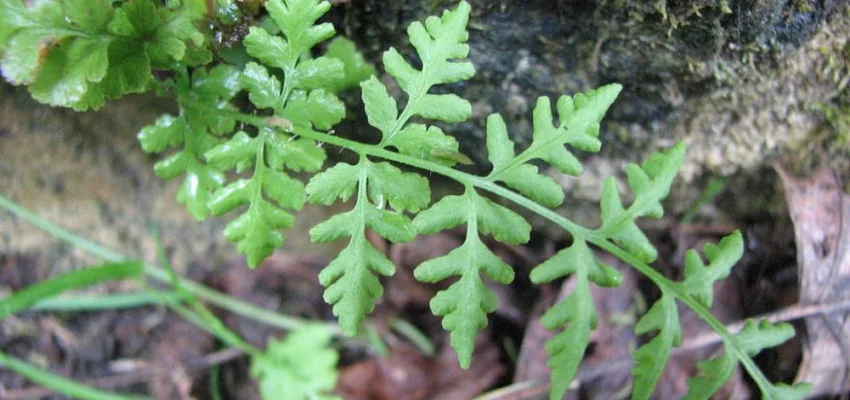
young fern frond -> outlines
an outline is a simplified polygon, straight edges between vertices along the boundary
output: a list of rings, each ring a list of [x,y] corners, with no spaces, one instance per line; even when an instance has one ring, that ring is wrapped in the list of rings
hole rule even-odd
[[[252,357],[250,371],[251,375],[259,381],[259,391],[263,399],[312,400],[340,400],[338,396],[330,394],[337,385],[339,353],[331,345],[332,334],[326,327],[315,325],[305,325],[294,330],[281,340],[273,340],[269,342],[266,352]]]
[[[418,214],[414,220],[414,226],[418,233],[431,234],[465,224],[467,233],[464,244],[445,255],[425,262],[414,269],[414,276],[419,281],[433,283],[458,275],[460,279],[445,290],[439,292],[429,303],[433,314],[444,317],[442,326],[451,332],[451,345],[456,350],[461,367],[467,369],[470,365],[477,332],[488,324],[487,314],[495,311],[497,304],[496,297],[482,280],[481,272],[497,283],[508,284],[514,280],[513,269],[490,251],[480,238],[480,233],[489,234],[499,241],[514,244],[528,242],[531,227],[520,215],[478,194],[474,188],[467,186],[463,195],[444,197],[427,210]]]
[[[689,391],[684,398],[688,400],[709,399],[724,386],[734,373],[739,361],[726,350],[718,357],[698,363],[698,368],[702,375],[688,379]],[[794,336],[794,329],[788,323],[773,324],[764,320],[757,323],[752,320],[748,320],[741,331],[732,337],[734,346],[744,351],[748,356],[752,356],[767,348],[778,346]],[[796,384],[792,386],[781,384],[776,385],[771,383],[759,382],[764,396],[770,399],[803,399],[810,388],[808,384]],[[728,342],[723,344],[728,346]]]
[[[317,225],[310,232],[313,242],[326,242],[345,237],[351,237],[348,246],[319,274],[319,280],[325,288],[324,300],[333,306],[333,313],[338,317],[341,328],[349,335],[355,335],[366,314],[374,309],[375,300],[383,294],[383,287],[373,272],[389,277],[396,271],[393,263],[367,240],[365,229],[370,228],[378,235],[393,242],[405,242],[413,239],[415,234],[404,211],[415,212],[427,205],[430,199],[430,191],[427,180],[415,174],[405,173],[388,163],[374,163],[362,156],[356,165],[341,163],[314,177],[306,187],[311,203],[330,204],[338,198],[345,201],[355,194],[355,207],[350,211],[333,217]]]
[[[662,290],[662,296],[638,322],[635,327],[636,334],[643,334],[658,330],[657,336],[637,349],[634,356],[636,363],[632,371],[635,378],[632,399],[648,399],[661,375],[672,351],[672,347],[681,344],[681,329],[674,295]],[[728,275],[732,267],[743,254],[743,240],[739,231],[723,239],[718,245],[706,244],[703,249],[710,262],[706,267],[695,250],[689,250],[686,255],[685,266],[685,280],[676,284],[702,304],[705,308],[710,308],[713,285],[716,281]],[[717,384],[711,394],[720,389],[731,374]],[[702,392],[707,393],[703,385]]]
[[[662,291],[662,296],[639,320],[635,327],[635,334],[640,335],[654,331],[658,332],[655,337],[638,348],[633,355],[635,362],[632,372],[634,379],[632,391],[632,399],[639,400],[649,399],[663,372],[674,346],[679,346],[681,342],[681,330],[678,311],[675,300],[675,296]]]

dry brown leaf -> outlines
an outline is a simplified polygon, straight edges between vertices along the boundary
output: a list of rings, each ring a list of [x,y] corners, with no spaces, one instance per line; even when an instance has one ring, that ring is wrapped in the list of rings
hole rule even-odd
[[[499,349],[483,335],[479,335],[473,357],[471,368],[466,370],[459,368],[455,352],[447,345],[436,359],[426,356],[409,346],[396,346],[391,348],[390,358],[376,358],[363,361],[343,369],[340,376],[337,393],[347,400],[443,400],[470,399],[494,384],[505,371],[499,360]]]
[[[850,298],[850,216],[850,200],[841,190],[841,181],[834,170],[824,169],[807,178],[795,178],[777,164],[776,169],[782,179],[789,211],[794,225],[800,284],[800,305],[822,304]],[[813,387],[809,395],[814,396],[829,394],[846,393],[850,388],[850,321],[845,313],[833,313],[806,318],[807,334],[803,342],[803,360],[795,380],[812,383]]]

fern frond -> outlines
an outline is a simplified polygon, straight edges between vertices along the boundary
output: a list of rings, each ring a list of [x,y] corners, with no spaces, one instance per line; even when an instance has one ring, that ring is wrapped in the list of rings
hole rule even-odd
[[[285,170],[315,172],[321,169],[326,158],[325,153],[314,140],[295,136],[290,130],[258,126],[258,134],[252,137],[244,132],[237,133],[228,141],[205,153],[208,162],[225,170],[235,168],[239,173],[253,167],[252,177],[236,180],[217,191],[208,204],[215,215],[222,215],[244,205],[248,206],[244,212],[230,223],[224,233],[228,240],[238,243],[238,250],[246,256],[249,266],[256,267],[276,248],[283,244],[285,237],[281,230],[291,227],[295,217],[285,209],[299,210],[307,199],[303,183],[287,174]],[[329,57],[308,58],[311,47],[333,36],[334,30],[330,24],[313,25],[330,7],[330,3],[314,0],[269,0],[264,5],[284,36],[272,35],[262,28],[252,27],[244,42],[248,54],[267,65],[283,72],[284,82],[278,80],[278,73],[256,62],[248,62],[238,79],[249,95],[249,100],[258,108],[271,110],[274,118],[284,122],[287,127],[298,126],[305,129],[328,130],[344,118],[345,107],[336,96],[323,88],[344,77],[343,62]]]
[[[210,110],[228,111],[234,109],[228,102],[239,91],[239,85],[237,80],[238,72],[231,67],[221,65],[210,70],[196,69],[190,78],[185,72],[178,75],[172,86],[174,91],[178,94],[178,102],[181,106],[181,114],[177,117],[166,115],[159,118],[154,125],[143,128],[138,135],[143,151],[150,153],[160,153],[170,148],[182,146],[180,150],[155,164],[154,169],[157,176],[166,179],[171,179],[181,175],[186,176],[178,192],[178,201],[186,206],[192,216],[200,221],[209,215],[208,203],[213,192],[225,182],[224,175],[217,169],[207,164],[204,159],[204,154],[222,142],[218,136],[233,130],[236,122],[222,114],[214,114]]]
[[[379,147],[393,147],[400,153],[446,165],[455,165],[454,161],[439,157],[440,153],[453,154],[458,152],[458,142],[437,127],[416,123],[408,124],[409,119],[414,116],[448,122],[463,122],[472,114],[470,102],[453,94],[429,94],[429,90],[436,85],[458,82],[473,77],[475,70],[469,61],[457,61],[466,58],[469,52],[466,28],[469,17],[470,5],[462,1],[455,10],[444,12],[441,18],[429,17],[424,25],[416,21],[407,28],[408,36],[421,61],[421,70],[411,66],[393,47],[383,54],[383,62],[386,69],[408,96],[407,103],[403,111],[399,113],[396,102],[388,93],[386,88],[375,76],[361,83],[362,97],[370,124],[380,130],[383,136]]]
[[[326,327],[315,325],[306,325],[292,331],[282,340],[271,340],[265,352],[251,359],[250,374],[259,381],[260,394],[264,400],[288,399],[295,400],[335,400],[340,398],[330,394],[336,386],[338,377],[337,365],[339,358],[338,352],[330,345],[332,334]]]
[[[709,243],[703,246],[703,252],[709,260],[709,265],[705,265],[696,251],[692,249],[685,253],[685,278],[681,285],[684,290],[707,308],[712,305],[713,283],[728,277],[732,267],[742,258],[744,245],[742,234],[737,230],[730,235],[723,238],[717,245]]]
[[[666,151],[652,154],[641,166],[629,164],[627,168],[628,183],[635,197],[634,201],[627,209],[623,207],[616,184],[616,180],[612,176],[605,180],[601,197],[601,212],[602,226],[596,230],[595,234],[612,240],[628,252],[642,261],[647,263],[656,260],[657,251],[634,221],[640,217],[660,218],[664,213],[660,202],[668,195],[672,183],[683,160],[686,147],[682,142]]]

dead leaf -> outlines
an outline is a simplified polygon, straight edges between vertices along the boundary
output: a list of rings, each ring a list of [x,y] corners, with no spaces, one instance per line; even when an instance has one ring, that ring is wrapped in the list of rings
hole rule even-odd
[[[156,398],[164,399],[195,400],[191,395],[192,383],[198,374],[190,374],[186,365],[188,361],[198,359],[211,350],[214,344],[212,337],[205,332],[183,320],[174,319],[168,326],[161,340],[156,342],[154,352],[155,356],[154,363],[157,371],[151,383],[152,390]]]
[[[471,368],[463,371],[459,366],[454,351],[446,347],[436,359],[422,354],[412,347],[405,345],[391,347],[389,358],[375,358],[359,362],[342,370],[337,391],[345,400],[444,400],[469,399],[493,385],[504,373],[504,368],[499,361],[499,349],[482,334],[476,342]]]
[[[782,180],[789,211],[794,225],[800,284],[800,305],[822,304],[850,298],[850,216],[850,200],[841,190],[841,181],[834,170],[824,169],[807,178],[794,178],[780,165],[774,165]],[[832,313],[806,318],[806,336],[803,342],[803,360],[795,380],[808,382],[813,385],[810,396],[845,393],[850,389],[850,320],[845,313]]]

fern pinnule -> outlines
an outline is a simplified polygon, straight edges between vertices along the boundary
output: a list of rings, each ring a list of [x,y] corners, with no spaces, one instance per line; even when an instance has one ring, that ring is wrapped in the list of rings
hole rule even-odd
[[[306,188],[310,201],[319,204],[330,204],[338,198],[345,200],[355,195],[355,206],[351,211],[337,215],[317,225],[310,232],[313,242],[326,242],[344,237],[351,237],[347,247],[319,274],[319,280],[326,288],[324,298],[329,304],[333,304],[333,313],[338,316],[341,328],[349,335],[356,334],[365,316],[374,309],[375,300],[383,294],[383,288],[374,273],[390,277],[395,271],[395,266],[366,239],[365,228],[371,229],[380,236],[394,242],[407,242],[416,236],[404,211],[417,211],[426,206],[430,200],[430,191],[427,180],[416,174],[406,173],[387,163],[374,163],[363,155],[356,165],[341,163],[313,177]]]

